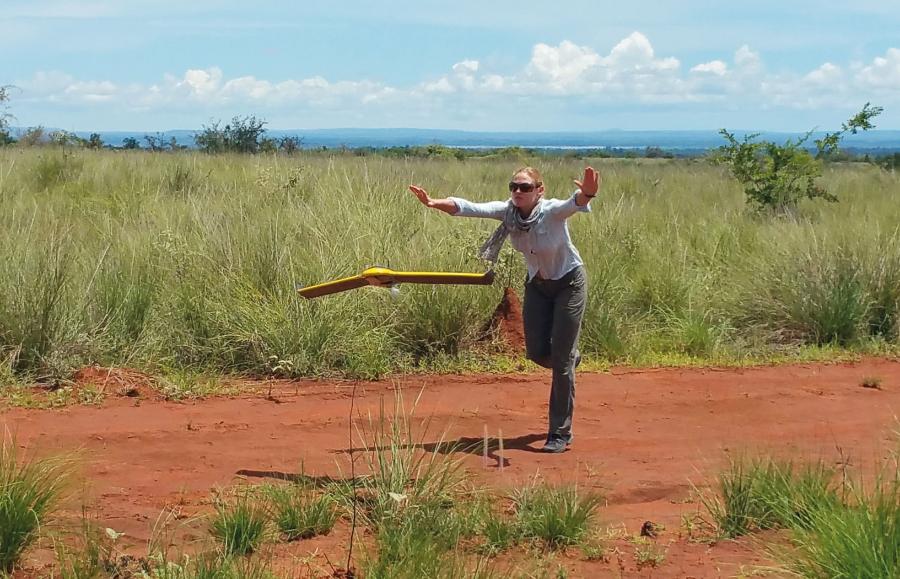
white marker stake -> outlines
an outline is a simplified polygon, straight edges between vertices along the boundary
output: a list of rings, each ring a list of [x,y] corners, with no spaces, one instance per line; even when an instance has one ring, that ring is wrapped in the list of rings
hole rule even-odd
[[[504,453],[504,447],[502,429],[498,430],[499,448],[499,467],[501,472],[505,471],[504,470],[504,460],[505,462]]]
[[[489,467],[488,466],[489,438],[488,435],[488,428],[486,424],[484,426],[484,433],[483,456],[483,463],[485,468]]]

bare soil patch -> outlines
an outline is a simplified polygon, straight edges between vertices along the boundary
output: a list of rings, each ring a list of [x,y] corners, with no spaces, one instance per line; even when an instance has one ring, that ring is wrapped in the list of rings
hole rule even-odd
[[[572,482],[604,494],[608,502],[599,512],[604,525],[624,532],[609,544],[617,549],[607,561],[585,562],[575,554],[559,558],[576,577],[731,577],[766,559],[752,539],[708,545],[691,541],[684,520],[699,510],[691,487],[710,485],[729,458],[743,452],[823,459],[857,465],[873,464],[896,447],[896,417],[900,404],[900,361],[866,359],[855,363],[798,365],[744,369],[681,369],[647,370],[615,369],[609,373],[579,374],[573,447],[561,455],[540,454],[546,420],[549,374],[434,376],[409,376],[382,382],[277,382],[271,401],[257,383],[247,383],[243,395],[182,402],[109,396],[101,406],[72,406],[54,410],[6,409],[0,416],[0,427],[12,432],[19,444],[42,454],[77,451],[82,452],[87,506],[103,524],[126,534],[128,550],[143,555],[154,523],[164,507],[176,507],[185,519],[210,511],[209,498],[215,489],[238,483],[256,483],[294,476],[339,477],[347,461],[350,396],[356,385],[359,416],[377,412],[381,399],[390,402],[396,389],[406,389],[409,402],[423,389],[416,415],[432,420],[422,448],[436,451],[446,425],[446,439],[474,447],[461,455],[478,482],[503,490],[528,482],[537,473],[550,482]],[[328,570],[324,557],[340,563],[350,528],[341,522],[331,535],[276,547],[284,564],[311,556],[312,565]],[[638,568],[633,539],[642,531],[666,553],[660,566]],[[504,433],[503,456],[493,445],[486,464],[479,443],[486,427],[491,437]],[[203,524],[187,524],[178,540],[188,541],[204,535]],[[863,379],[878,376],[880,389],[862,387]],[[38,568],[47,557],[33,554],[31,564]],[[81,501],[69,506],[73,517],[81,513]],[[115,379],[107,387],[127,387]]]

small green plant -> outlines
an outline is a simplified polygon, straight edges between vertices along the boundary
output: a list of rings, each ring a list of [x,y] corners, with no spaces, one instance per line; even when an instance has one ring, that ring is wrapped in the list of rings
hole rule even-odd
[[[836,197],[817,182],[822,173],[822,160],[836,153],[839,144],[844,134],[849,133],[853,134],[873,128],[872,119],[880,114],[883,109],[866,104],[861,111],[842,125],[842,129],[815,141],[817,153],[814,157],[804,146],[812,135],[812,131],[794,141],[789,139],[782,145],[767,141],[755,141],[759,134],[747,135],[739,142],[734,134],[724,129],[719,132],[728,142],[718,149],[716,161],[730,167],[732,174],[742,183],[748,201],[757,208],[784,212],[793,210],[802,198],[820,198],[830,201],[837,201]]]
[[[608,546],[598,534],[594,533],[583,537],[578,546],[581,550],[584,561],[608,561],[610,554],[610,550]]]
[[[863,378],[861,382],[861,386],[865,388],[874,389],[881,389],[882,378],[877,376],[868,376]]]
[[[216,513],[210,525],[210,532],[221,544],[226,556],[245,555],[256,551],[266,538],[268,522],[268,514],[263,504],[247,492],[243,492],[231,501],[220,501],[216,506]]]
[[[310,538],[319,535],[328,534],[332,529],[338,517],[333,498],[328,494],[316,496],[309,490],[300,485],[271,487],[268,492],[269,499],[272,505],[272,515],[279,530],[288,541]]]
[[[126,555],[120,555],[115,544],[123,535],[110,528],[102,528],[83,513],[80,532],[74,539],[74,548],[66,542],[60,542],[56,547],[60,579],[98,579],[108,577],[133,577],[143,571],[145,561]]]
[[[53,457],[41,459],[27,458],[21,459],[18,455],[15,442],[6,437],[0,444],[0,572],[11,572],[24,551],[35,541],[41,528],[52,515],[64,492],[72,471],[71,460]]]
[[[484,539],[484,543],[479,547],[479,551],[489,556],[494,556],[504,551],[515,544],[520,540],[521,534],[515,522],[509,520],[500,516],[492,516],[485,521],[480,533]]]
[[[634,557],[638,570],[647,567],[658,567],[664,563],[666,555],[666,550],[654,541],[643,537],[638,537],[633,540],[635,546]]]
[[[254,558],[235,558],[216,553],[205,553],[198,556],[192,557],[186,555],[177,561],[169,561],[158,556],[151,558],[151,569],[138,575],[142,579],[276,579],[276,575],[271,571],[265,562]]]
[[[551,550],[577,544],[590,528],[595,516],[595,512],[601,501],[600,497],[594,494],[581,495],[574,487],[555,488],[544,484],[533,484],[516,492],[513,497],[516,511],[516,518],[523,537],[543,541]]]
[[[170,372],[160,379],[160,390],[167,400],[178,400],[198,398],[215,394],[222,391],[221,387],[214,378],[190,369],[178,369]]]
[[[375,556],[368,555],[363,562],[364,576],[371,579],[416,579],[420,577],[432,577],[446,579],[465,577],[484,579],[496,576],[486,559],[468,557],[458,544],[447,545],[443,539],[422,528],[428,524],[421,518],[411,518],[401,522],[394,522],[382,526],[376,535],[377,549]]]

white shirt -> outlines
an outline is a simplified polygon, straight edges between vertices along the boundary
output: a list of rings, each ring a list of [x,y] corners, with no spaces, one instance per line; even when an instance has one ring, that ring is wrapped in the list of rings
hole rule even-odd
[[[576,202],[577,190],[568,200],[540,198],[539,202],[543,211],[543,217],[527,231],[510,231],[509,238],[512,246],[523,254],[525,258],[529,281],[537,275],[544,279],[558,280],[577,267],[584,265],[580,255],[571,240],[567,225],[567,219],[578,212],[591,212],[589,205],[578,206]],[[453,216],[489,218],[502,221],[510,201],[495,201],[480,203],[471,202],[461,198],[449,197],[457,206],[459,210]]]

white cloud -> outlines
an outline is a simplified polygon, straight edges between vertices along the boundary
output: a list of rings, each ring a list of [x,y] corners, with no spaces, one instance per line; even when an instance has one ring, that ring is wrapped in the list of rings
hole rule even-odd
[[[568,41],[563,41],[559,46],[554,47],[541,43],[534,46],[531,60],[527,68],[526,72],[537,80],[547,82],[553,86],[562,89],[578,81],[585,72],[600,63],[601,59],[592,49],[578,46]]]
[[[709,62],[696,65],[690,69],[691,72],[712,74],[718,76],[723,76],[729,71],[726,63],[720,60],[714,60]]]
[[[305,111],[314,118],[315,112],[357,115],[379,110],[387,118],[432,118],[441,114],[455,118],[476,115],[489,116],[488,110],[509,112],[512,97],[516,106],[539,111],[551,107],[605,107],[636,108],[636,104],[669,105],[704,103],[726,110],[777,108],[794,109],[846,108],[849,102],[870,100],[880,105],[900,105],[900,49],[892,48],[869,62],[845,65],[826,62],[806,72],[768,72],[759,53],[744,44],[734,52],[732,61],[713,59],[682,69],[681,62],[673,56],[658,55],[648,37],[637,31],[617,42],[605,53],[565,40],[554,46],[542,43],[534,44],[530,59],[512,73],[500,74],[471,57],[453,64],[444,74],[402,88],[371,80],[334,80],[319,76],[295,79],[273,80],[248,75],[230,78],[218,67],[188,69],[178,75],[167,75],[153,84],[118,84],[109,80],[79,79],[60,71],[41,71],[26,80],[13,83],[22,89],[22,102],[94,104],[124,112],[177,110],[208,116],[218,111],[252,111],[264,117],[274,111]]]
[[[186,72],[182,80],[175,83],[175,89],[180,92],[185,91],[192,97],[202,100],[207,99],[218,91],[223,75],[222,70],[216,67],[203,70],[195,69],[191,69]]]
[[[57,93],[64,92],[67,87],[76,82],[73,76],[59,71],[38,71],[30,80],[13,83],[27,93],[33,93],[37,95],[50,95]]]
[[[812,71],[803,77],[804,81],[810,84],[826,87],[834,83],[842,80],[843,76],[842,70],[837,66],[829,62],[826,62],[818,68]]]
[[[900,49],[896,48],[889,48],[884,57],[876,57],[871,64],[862,68],[856,75],[856,79],[866,87],[871,89],[900,90]]]
[[[748,45],[743,45],[735,52],[734,59],[735,66],[745,72],[757,72],[761,70],[762,64],[759,54],[751,50]]]
[[[661,71],[677,69],[680,65],[679,61],[673,57],[669,57],[662,59],[656,59],[653,47],[645,35],[639,32],[634,32],[618,43],[612,50],[609,56],[603,60],[603,64],[613,69],[620,70],[632,69],[637,70],[650,70]]]
[[[464,74],[477,72],[479,67],[479,62],[474,60],[465,60],[460,62],[453,65],[452,70],[459,73]]]
[[[443,77],[438,80],[433,82],[425,83],[423,87],[425,92],[440,93],[450,93],[455,92],[455,88],[447,77]]]

